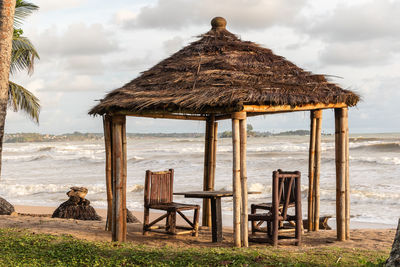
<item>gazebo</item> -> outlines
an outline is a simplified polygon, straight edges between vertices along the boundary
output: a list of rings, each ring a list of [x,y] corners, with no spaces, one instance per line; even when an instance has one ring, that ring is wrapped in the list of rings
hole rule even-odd
[[[94,107],[90,110],[89,115],[103,115],[106,158],[106,179],[108,206],[107,226],[112,232],[112,241],[126,241],[126,188],[127,168],[125,116],[205,121],[205,144],[203,190],[209,191],[214,189],[216,154],[217,120],[232,119],[233,171],[232,177],[233,195],[233,226],[235,247],[248,246],[246,150],[246,117],[277,113],[304,111],[310,111],[311,124],[310,130],[308,211],[308,231],[315,231],[319,229],[319,186],[322,109],[335,109],[336,203],[337,239],[341,241],[349,239],[350,203],[349,174],[348,115],[348,108],[356,105],[360,97],[354,92],[342,89],[337,85],[327,81],[324,75],[313,74],[298,67],[283,57],[276,55],[270,50],[248,41],[243,41],[226,29],[226,19],[217,16],[211,21],[212,29],[195,41],[143,73],[138,77],[120,88],[112,91]],[[210,204],[204,199],[203,206],[203,225],[210,226]]]

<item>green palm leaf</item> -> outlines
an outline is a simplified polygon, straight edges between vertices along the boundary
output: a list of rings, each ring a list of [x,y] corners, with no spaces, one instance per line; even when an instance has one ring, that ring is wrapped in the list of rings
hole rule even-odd
[[[14,18],[14,30],[12,44],[12,50],[10,72],[11,75],[18,71],[28,70],[28,74],[32,74],[35,58],[39,59],[39,55],[33,45],[28,38],[22,36],[23,30],[19,28],[22,24],[25,18],[38,9],[39,7],[23,0],[16,0],[16,6]],[[31,119],[38,123],[39,121],[40,106],[38,98],[36,97],[29,91],[22,86],[9,81],[9,101],[8,105],[15,111],[24,111],[28,116]]]
[[[20,71],[27,70],[30,75],[33,71],[34,62],[35,58],[40,59],[38,54],[32,43],[30,42],[28,38],[21,36],[16,36],[14,35],[12,43],[12,54],[10,71],[12,75],[16,71]]]
[[[16,112],[20,110],[24,111],[29,117],[37,123],[39,122],[39,118],[40,108],[39,99],[33,95],[30,91],[19,85],[10,81],[9,82],[9,104]]]
[[[16,0],[16,7],[14,17],[14,27],[18,27],[22,26],[24,19],[34,12],[35,11],[39,9],[39,7],[31,3],[23,1],[24,0]]]

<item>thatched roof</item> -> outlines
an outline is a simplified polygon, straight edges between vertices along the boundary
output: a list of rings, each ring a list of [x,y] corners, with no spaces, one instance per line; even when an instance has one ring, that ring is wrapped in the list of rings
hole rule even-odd
[[[222,113],[242,110],[243,105],[282,105],[299,106],[311,104],[331,104],[344,103],[350,106],[356,105],[359,100],[359,96],[353,92],[341,88],[337,85],[327,81],[323,75],[315,75],[298,67],[283,57],[276,55],[270,50],[248,41],[243,41],[235,35],[225,29],[226,21],[222,18],[215,18],[212,22],[212,29],[197,40],[156,65],[122,87],[111,92],[97,105],[90,110],[89,114],[102,114],[120,111],[136,113],[141,113],[159,111],[200,114],[211,113]]]

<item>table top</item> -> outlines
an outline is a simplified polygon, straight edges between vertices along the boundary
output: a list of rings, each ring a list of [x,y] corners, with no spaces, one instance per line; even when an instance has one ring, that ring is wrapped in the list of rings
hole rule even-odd
[[[186,192],[178,192],[173,194],[176,195],[183,195],[187,198],[205,198],[224,197],[232,197],[233,195],[233,191],[188,191]],[[261,192],[250,191],[248,194],[261,194]]]

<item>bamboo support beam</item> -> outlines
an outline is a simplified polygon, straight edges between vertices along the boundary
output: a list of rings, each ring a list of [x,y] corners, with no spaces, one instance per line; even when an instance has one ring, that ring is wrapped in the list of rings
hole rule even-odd
[[[313,228],[314,232],[319,230],[320,203],[320,176],[321,154],[321,139],[322,117],[322,110],[315,110],[314,115],[316,119],[316,125],[315,148],[315,156],[314,163],[315,161],[314,170],[314,206],[314,219]]]
[[[215,155],[214,151],[215,147],[214,140],[215,142],[215,116],[211,114],[210,119],[210,132],[208,146],[209,144],[208,171],[207,191],[209,191],[213,190],[214,179],[213,174],[214,176],[214,170],[215,164],[214,159],[215,161]]]
[[[310,111],[310,121],[311,119],[310,128],[310,136],[309,157],[309,180],[308,201],[308,231],[312,231],[313,230],[314,212],[314,177],[315,155],[315,146],[316,124],[316,119],[314,115],[314,111]]]
[[[170,119],[187,120],[191,120],[206,121],[206,116],[196,115],[174,114],[166,113],[136,113],[124,112],[120,111],[112,115],[119,115],[137,117],[157,118],[166,119]]]
[[[319,109],[336,108],[344,108],[348,105],[344,103],[328,104],[316,103],[318,104],[311,104],[300,106],[293,107],[290,105],[244,105],[243,110],[241,111],[248,112],[268,112],[270,113],[290,111],[298,111],[315,110]]]
[[[336,183],[336,211],[337,233],[337,238],[340,242],[346,240],[346,220],[345,216],[346,212],[345,202],[346,174],[346,142],[345,138],[346,134],[345,120],[344,118],[347,113],[347,109],[335,109],[335,141]]]
[[[112,142],[112,171],[114,187],[113,188],[113,199],[112,206],[113,204],[112,225],[112,241],[118,241],[122,242],[126,241],[126,157],[124,154],[127,148],[124,146],[125,124],[125,116],[114,116],[111,118]]]
[[[214,161],[214,152],[215,144],[214,146],[215,122],[215,116],[213,115],[207,119],[206,124],[205,142],[204,165],[203,188],[204,191],[209,191],[214,189],[214,185],[213,176],[214,172],[213,170],[214,164],[213,159]],[[210,199],[204,198],[203,202],[202,225],[205,226],[211,227],[211,204]]]
[[[248,247],[248,204],[247,181],[247,169],[246,158],[247,136],[247,119],[243,119],[239,121],[240,131],[240,176],[242,193],[242,197],[241,226],[241,241],[243,247]]]
[[[237,248],[241,246],[241,226],[240,222],[241,208],[241,196],[240,173],[240,151],[239,120],[232,115],[232,134],[233,156],[233,179],[232,183],[233,187],[233,216],[234,244]]]
[[[218,138],[218,122],[214,122],[214,132],[213,149],[213,156],[212,175],[210,181],[210,186],[211,190],[214,190],[215,182],[216,163],[217,146]]]
[[[107,206],[107,217],[105,229],[107,231],[111,231],[112,219],[112,200],[113,196],[112,179],[112,142],[111,123],[111,119],[108,115],[104,115],[103,118],[104,139],[105,143],[105,164],[106,184]]]
[[[348,116],[348,109],[343,109],[344,115],[344,125],[346,133],[345,136],[345,166],[346,170],[345,185],[345,218],[346,216],[345,222],[346,220],[345,232],[346,240],[350,240],[350,191],[349,170],[349,137]]]
[[[207,191],[208,177],[208,173],[209,175],[208,168],[209,160],[210,152],[209,154],[210,130],[211,126],[210,125],[209,120],[206,121],[205,134],[205,140],[204,155],[204,159],[203,180],[203,191]],[[202,225],[210,227],[211,225],[211,214],[210,201],[206,199],[203,199],[202,216]]]

